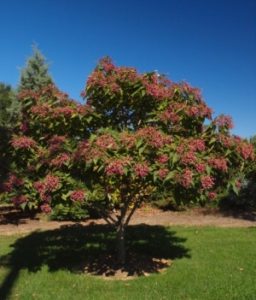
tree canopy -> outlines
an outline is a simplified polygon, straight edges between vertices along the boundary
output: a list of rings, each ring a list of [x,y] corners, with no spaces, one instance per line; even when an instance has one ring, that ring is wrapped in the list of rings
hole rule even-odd
[[[87,103],[82,105],[71,100],[52,85],[37,89],[22,90],[18,96],[23,106],[21,131],[12,137],[13,158],[17,166],[17,172],[10,175],[5,185],[16,205],[39,208],[45,212],[50,212],[56,207],[67,204],[77,206],[84,204],[98,210],[107,222],[114,225],[117,232],[119,262],[125,263],[125,229],[137,207],[143,202],[152,200],[152,195],[157,194],[164,190],[173,194],[176,201],[195,202],[213,201],[225,190],[231,189],[238,193],[245,164],[255,158],[252,145],[245,140],[231,134],[230,130],[233,125],[231,117],[222,115],[212,119],[212,112],[203,99],[199,90],[186,83],[176,83],[154,72],[140,74],[135,68],[118,67],[108,58],[103,58],[88,79],[83,95]],[[208,125],[204,122],[208,118]]]

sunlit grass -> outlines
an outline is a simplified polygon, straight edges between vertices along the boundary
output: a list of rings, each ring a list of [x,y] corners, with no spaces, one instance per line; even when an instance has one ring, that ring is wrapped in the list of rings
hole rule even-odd
[[[127,246],[129,251],[140,254],[147,254],[153,257],[172,259],[172,264],[165,272],[148,276],[141,276],[134,279],[125,281],[115,280],[106,280],[96,277],[86,275],[81,272],[88,259],[96,261],[101,252],[108,253],[114,253],[114,236],[109,228],[102,226],[88,228],[70,228],[36,233],[26,236],[0,236],[0,283],[2,287],[0,291],[0,300],[4,299],[2,295],[11,299],[107,299],[173,299],[177,300],[182,299],[255,299],[256,291],[256,228],[233,228],[187,227],[166,228],[158,226],[133,226],[129,229]]]

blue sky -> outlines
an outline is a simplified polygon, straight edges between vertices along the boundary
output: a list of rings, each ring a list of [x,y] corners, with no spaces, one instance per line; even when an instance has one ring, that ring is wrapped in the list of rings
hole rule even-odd
[[[232,115],[235,125],[234,133],[248,138],[256,133],[256,0],[161,0],[155,1],[147,0],[90,0],[7,0],[1,1],[0,16],[1,49],[0,62],[0,81],[16,86],[19,80],[20,70],[25,64],[26,59],[32,54],[31,45],[36,42],[50,63],[50,72],[57,86],[75,99],[81,101],[80,94],[85,84],[86,79],[100,58],[109,54],[118,65],[135,66],[140,72],[156,70],[167,75],[174,81],[184,80],[202,89],[204,97],[209,106],[213,108],[216,114],[223,113]]]

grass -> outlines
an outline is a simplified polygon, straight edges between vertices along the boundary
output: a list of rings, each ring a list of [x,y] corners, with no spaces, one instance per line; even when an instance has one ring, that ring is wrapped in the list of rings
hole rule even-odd
[[[101,273],[103,267],[99,259],[101,253],[114,253],[114,235],[109,227],[101,225],[85,227],[76,226],[42,232],[38,232],[23,236],[0,236],[0,299],[22,299],[26,300],[35,299],[58,299],[62,300],[97,299],[139,299],[197,299],[201,300],[236,299],[256,299],[256,228],[239,228],[181,227],[167,228],[159,226],[130,226],[127,235],[127,245],[129,252],[141,255],[146,252],[150,257],[170,259],[174,262],[164,273],[154,274],[147,277],[143,276],[128,281],[106,280],[81,273],[88,263],[93,271]],[[109,264],[103,268],[111,268]],[[140,266],[141,270],[147,266]]]

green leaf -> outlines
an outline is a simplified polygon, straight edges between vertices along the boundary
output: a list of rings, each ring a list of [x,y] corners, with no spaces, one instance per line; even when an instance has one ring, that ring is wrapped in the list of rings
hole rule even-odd
[[[165,182],[170,181],[170,179],[172,179],[175,175],[176,172],[174,171],[170,171],[172,172],[169,172],[164,181]]]

